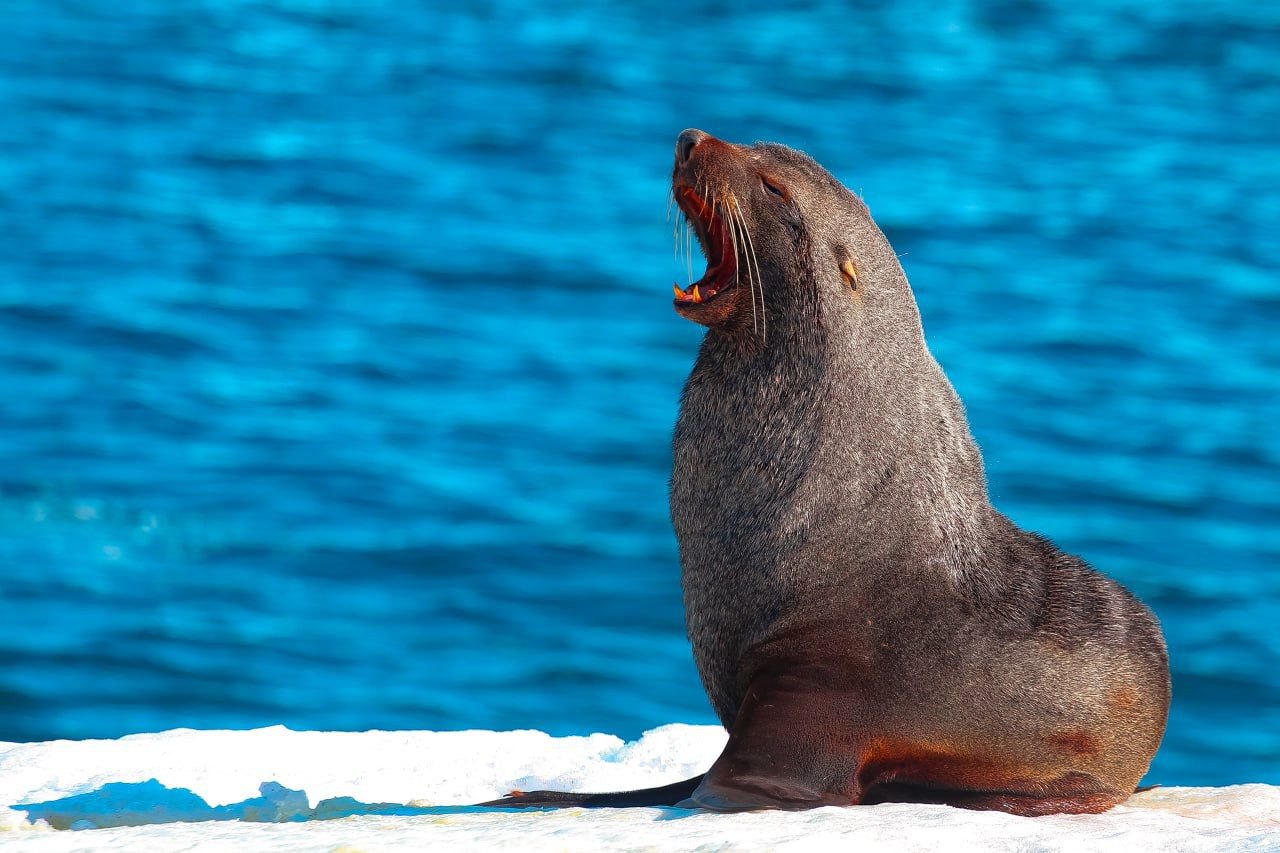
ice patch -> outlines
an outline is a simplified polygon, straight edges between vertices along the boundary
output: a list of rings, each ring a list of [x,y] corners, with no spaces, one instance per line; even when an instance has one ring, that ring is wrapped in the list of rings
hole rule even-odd
[[[110,740],[0,745],[0,848],[166,850],[174,848],[328,850],[347,845],[364,850],[546,848],[569,850],[814,849],[855,846],[861,850],[1036,851],[1153,849],[1257,851],[1280,849],[1280,787],[1247,784],[1224,788],[1162,788],[1143,793],[1105,815],[1028,818],[934,806],[901,805],[722,815],[668,809],[509,811],[466,807],[514,789],[614,790],[665,784],[705,771],[724,745],[725,733],[717,727],[668,725],[629,744],[612,735],[554,738],[540,732],[296,732],[280,727],[247,731],[172,731]],[[91,833],[52,831],[48,828],[92,829]]]

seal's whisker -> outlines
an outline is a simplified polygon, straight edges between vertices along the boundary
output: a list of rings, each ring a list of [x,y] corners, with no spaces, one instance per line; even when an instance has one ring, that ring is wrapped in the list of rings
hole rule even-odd
[[[683,208],[679,208],[679,218],[675,228],[676,244],[676,258],[677,262],[683,261],[687,271],[690,265],[688,258],[689,251],[688,244],[690,223],[688,217]]]
[[[742,240],[745,244],[746,275],[751,292],[751,307],[755,308],[755,294],[758,290],[760,294],[760,339],[768,338],[769,322],[768,315],[764,313],[764,284],[760,278],[759,264],[755,264],[755,251],[751,244],[751,232],[746,223],[746,214],[742,213],[742,208],[740,204],[737,208],[737,218],[742,225]]]
[[[677,262],[683,261],[685,253],[685,246],[686,230],[688,226],[687,218],[682,210],[674,228],[674,232],[676,243],[676,258]]]
[[[689,284],[694,282],[693,274],[692,245],[696,238],[692,224],[686,220],[685,227],[685,234],[686,238],[685,245],[685,255],[687,274]]]
[[[708,195],[707,200],[707,204],[709,209],[708,228],[708,233],[709,239],[712,232],[711,229],[714,228],[716,215],[718,211],[718,205],[714,193]]]
[[[687,222],[682,218],[677,229],[677,262],[684,266],[685,254],[685,243],[687,236]]]
[[[667,222],[672,225],[675,257],[678,261],[683,252],[681,240],[681,233],[683,225],[687,223],[687,217],[683,209],[679,206],[674,187],[667,194]],[[673,207],[675,212],[675,220],[671,219]]]
[[[740,259],[746,252],[740,252],[740,233],[745,237],[745,225],[742,221],[740,209],[736,196],[730,193],[729,198],[733,206],[726,205],[726,209],[729,213],[727,220],[730,225],[730,233],[733,246],[735,268],[734,279],[736,285],[741,281]],[[749,288],[749,295],[751,302],[753,325],[753,332],[758,333],[759,329],[753,278],[750,267],[747,268],[747,281]],[[741,249],[745,250],[745,240],[741,244]]]
[[[765,293],[763,275],[760,268],[757,254],[748,228],[746,232],[747,240],[752,262],[755,272],[754,276],[759,293],[762,318],[762,339],[767,341],[767,320],[768,316],[765,304]]]
[[[740,221],[741,221],[750,257],[750,262],[754,268],[754,274],[752,274],[750,266],[748,271],[754,286],[759,288],[762,322],[762,339],[767,341],[767,311],[765,307],[765,296],[763,282],[758,260],[751,235],[743,213],[735,197],[735,204]]]
[[[698,184],[699,195],[701,200],[702,207],[699,211],[699,219],[701,220],[706,211],[707,206],[711,206],[711,212],[704,227],[704,231],[708,235],[706,239],[709,242],[714,220],[714,207],[712,199],[713,197],[710,188],[705,179],[701,179]],[[705,255],[707,254],[706,243],[700,240],[700,247]]]
[[[725,226],[728,230],[735,263],[733,282],[735,286],[739,284],[740,280],[740,271],[736,262],[738,255],[738,239],[737,230],[738,226],[731,207],[729,201],[725,202],[724,220]],[[732,199],[732,195],[728,193],[730,201]]]

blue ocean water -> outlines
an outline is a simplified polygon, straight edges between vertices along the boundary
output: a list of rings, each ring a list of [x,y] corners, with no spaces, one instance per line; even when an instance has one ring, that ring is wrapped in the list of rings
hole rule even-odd
[[[666,509],[670,430],[701,331],[670,311],[670,281],[688,281],[664,214],[675,134],[692,125],[734,141],[773,139],[806,149],[864,197],[903,258],[934,350],[966,402],[999,508],[1128,584],[1158,612],[1169,639],[1176,695],[1167,738],[1149,779],[1171,785],[1280,780],[1280,193],[1280,6],[1247,2],[902,2],[872,6],[638,2],[614,7],[495,1],[410,7],[385,0],[192,3],[12,0],[0,63],[0,603],[0,740],[103,737],[174,727],[481,728],[636,734],[661,722],[713,722],[684,638],[676,548]]]

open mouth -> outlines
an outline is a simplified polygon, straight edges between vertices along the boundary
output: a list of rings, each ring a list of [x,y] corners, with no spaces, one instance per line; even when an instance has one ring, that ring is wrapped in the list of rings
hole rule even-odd
[[[676,306],[682,306],[707,302],[736,285],[738,261],[732,233],[726,218],[718,206],[708,202],[691,188],[681,186],[676,189],[675,195],[677,203],[692,225],[708,263],[704,276],[686,289],[674,284]]]

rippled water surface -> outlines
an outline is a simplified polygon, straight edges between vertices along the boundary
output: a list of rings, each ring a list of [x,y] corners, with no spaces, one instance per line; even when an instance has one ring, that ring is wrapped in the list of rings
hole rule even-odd
[[[675,544],[665,508],[671,426],[700,331],[670,311],[670,281],[684,276],[664,214],[674,135],[691,125],[733,140],[775,139],[806,149],[867,199],[915,285],[931,345],[966,401],[998,507],[1132,586],[1164,621],[1175,671],[1175,711],[1150,780],[1171,783],[1280,782],[1280,436],[1280,6],[1246,2],[893,3],[889,10],[786,9],[637,3],[585,12],[575,5],[335,3],[60,3],[10,2],[0,68],[0,454],[0,740],[106,736],[172,727],[516,728],[632,734],[666,721],[712,722],[684,637]]]

